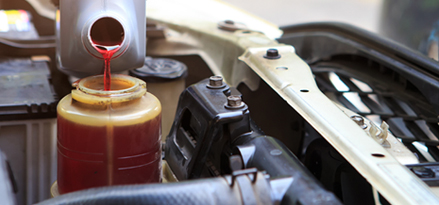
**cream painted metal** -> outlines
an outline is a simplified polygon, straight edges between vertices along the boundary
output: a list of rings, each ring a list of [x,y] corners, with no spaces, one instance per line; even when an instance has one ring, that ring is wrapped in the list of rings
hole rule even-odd
[[[382,147],[386,149],[399,163],[406,165],[419,163],[418,158],[401,142],[391,133],[387,132],[386,140],[380,143]],[[374,139],[378,133],[384,133],[382,129],[378,127],[371,121],[363,117],[364,123],[366,126],[363,130],[370,138]],[[349,118],[355,115],[360,116],[352,111],[340,105],[336,104],[341,111],[345,113]],[[371,131],[375,129],[377,131]]]
[[[185,1],[175,0],[149,0],[147,8],[148,18],[167,26],[166,39],[150,39],[148,43],[147,55],[184,55],[197,54],[201,56],[210,67],[214,75],[222,75],[231,86],[236,86],[242,82],[249,86],[253,90],[257,89],[261,78],[299,113],[338,151],[392,204],[439,204],[439,200],[429,187],[404,166],[391,153],[378,143],[354,122],[317,88],[310,69],[306,63],[296,55],[293,47],[277,43],[274,39],[280,36],[281,32],[276,26],[217,1],[211,0],[189,0]],[[246,24],[249,31],[240,30],[233,32],[218,30],[217,23],[228,19]],[[269,60],[262,57],[268,48],[276,48],[283,57],[277,60]]]

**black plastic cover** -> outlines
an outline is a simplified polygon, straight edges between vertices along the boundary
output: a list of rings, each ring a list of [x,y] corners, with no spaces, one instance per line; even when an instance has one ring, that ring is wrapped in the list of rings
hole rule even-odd
[[[146,57],[145,62],[143,67],[130,71],[130,75],[141,79],[147,82],[163,82],[175,80],[181,78],[187,77],[187,66],[181,62],[172,59],[164,58],[156,58]]]
[[[292,176],[294,180],[281,204],[341,204],[332,193],[325,190],[286,146],[276,139],[264,135],[250,118],[250,112],[247,105],[230,110],[226,104],[228,95],[241,96],[238,90],[227,86],[215,88],[208,87],[209,79],[206,79],[187,88],[182,94],[180,98],[174,123],[166,142],[165,153],[165,158],[174,173],[179,180],[217,176],[221,174],[228,174],[231,170],[231,156],[241,156],[244,168],[256,168],[261,171],[265,171],[271,176],[277,177]],[[247,153],[250,159],[244,159],[243,154],[238,152],[239,146],[254,146],[254,152]],[[240,168],[238,164],[235,168]]]

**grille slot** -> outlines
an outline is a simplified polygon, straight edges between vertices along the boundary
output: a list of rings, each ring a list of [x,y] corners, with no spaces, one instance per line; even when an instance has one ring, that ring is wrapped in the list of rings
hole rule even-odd
[[[364,116],[378,125],[384,120],[389,124],[391,132],[413,152],[418,156],[421,162],[439,162],[439,127],[436,115],[432,106],[421,93],[414,89],[412,85],[400,75],[398,73],[392,72],[377,63],[355,63],[355,59],[348,59],[344,56],[333,58],[325,62],[318,62],[311,65],[312,70],[318,87],[331,99],[336,102],[355,112]]]

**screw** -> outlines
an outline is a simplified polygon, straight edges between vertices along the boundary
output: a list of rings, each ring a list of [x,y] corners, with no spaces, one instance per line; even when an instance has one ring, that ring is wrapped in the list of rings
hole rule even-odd
[[[232,96],[228,96],[227,101],[228,105],[232,107],[237,107],[241,105],[242,101],[241,97],[234,95],[230,95]]]
[[[367,127],[367,126],[364,122],[364,118],[358,115],[353,115],[355,116],[351,116],[351,119],[359,125],[362,129],[366,129]]]
[[[245,103],[242,102],[242,98],[240,96],[236,95],[232,95],[227,97],[227,103],[226,108],[233,109],[240,108],[244,107]]]
[[[224,23],[226,24],[233,25],[236,23],[234,21],[230,20],[225,20]]]
[[[233,21],[234,20],[223,20],[225,21],[220,21],[218,24],[218,28],[225,31],[229,31],[233,32],[237,30],[246,30],[247,28],[247,26],[245,24]]]
[[[223,78],[220,76],[211,76],[209,79],[209,84],[206,86],[209,88],[215,89],[216,88],[221,88],[225,86],[225,84],[223,82]]]
[[[214,86],[222,86],[223,82],[223,78],[220,76],[211,76],[209,80],[209,85]]]
[[[279,59],[281,56],[278,51],[277,49],[272,48],[267,50],[265,56],[264,54],[264,58],[269,59]]]

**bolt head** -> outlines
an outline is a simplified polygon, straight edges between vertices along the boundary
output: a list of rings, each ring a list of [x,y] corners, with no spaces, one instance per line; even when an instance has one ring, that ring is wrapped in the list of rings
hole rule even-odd
[[[233,107],[240,106],[242,101],[241,97],[234,95],[230,96],[228,96],[227,101],[229,106]]]
[[[246,30],[247,28],[247,26],[245,24],[233,21],[234,20],[226,20],[218,22],[218,28],[225,31],[233,31],[231,32],[238,30]]]
[[[278,54],[278,50],[276,49],[268,49],[266,55],[272,57],[280,55]]]
[[[212,76],[209,78],[209,82],[207,86],[209,88],[221,88],[225,87],[225,84],[223,82],[223,78],[220,76]]]
[[[227,101],[226,108],[228,108],[232,109],[241,108],[245,106],[245,104],[246,103],[242,102],[242,98],[240,96],[236,95],[232,95],[227,97]]]
[[[209,85],[214,86],[221,86],[223,83],[223,78],[220,76],[211,76],[209,79]]]
[[[264,54],[264,58],[269,59],[279,59],[281,57],[278,50],[273,48],[267,50],[265,56]]]
[[[225,20],[224,23],[226,24],[233,25],[236,23],[234,21],[230,20]]]

